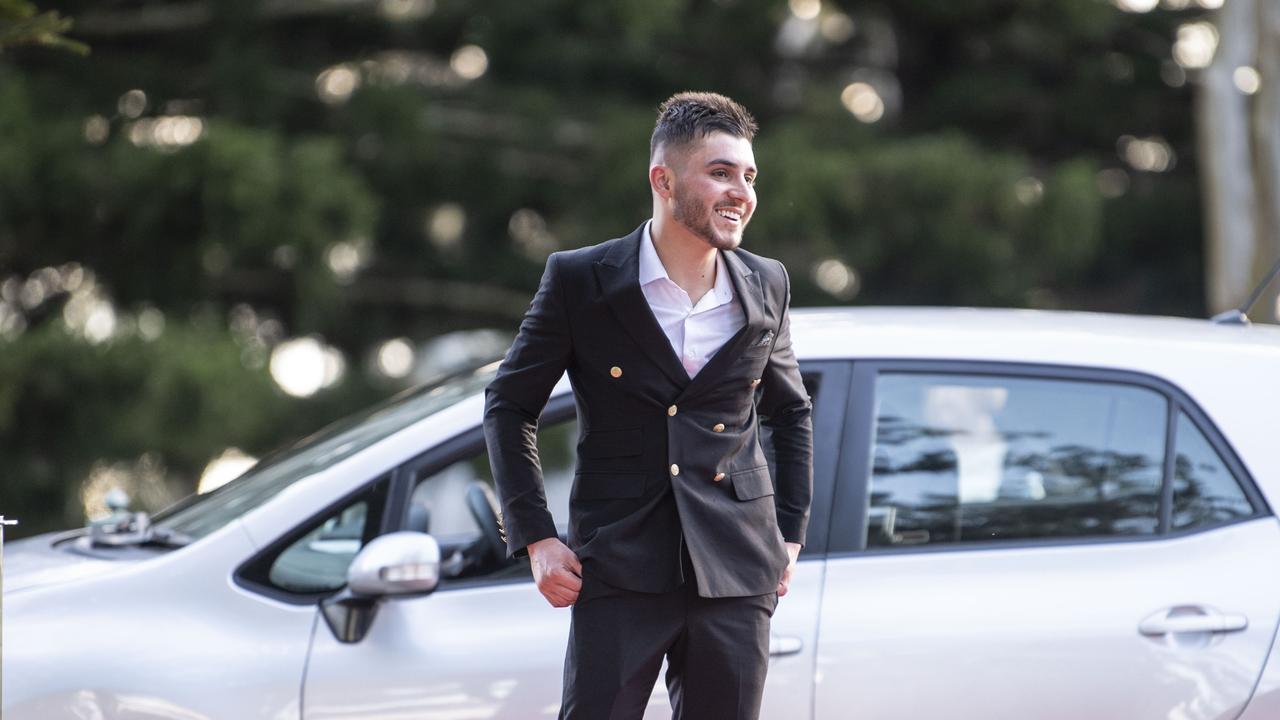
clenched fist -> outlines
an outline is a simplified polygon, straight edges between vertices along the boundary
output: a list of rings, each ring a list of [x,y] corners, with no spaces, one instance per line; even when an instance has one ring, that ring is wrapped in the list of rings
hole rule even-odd
[[[576,555],[557,538],[551,537],[532,543],[527,548],[529,554],[533,576],[538,589],[553,607],[566,607],[575,603],[582,586],[581,574],[583,569]]]

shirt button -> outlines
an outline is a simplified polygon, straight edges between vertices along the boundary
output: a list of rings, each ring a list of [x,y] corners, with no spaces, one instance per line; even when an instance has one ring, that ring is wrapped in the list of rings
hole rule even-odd
[[[671,464],[670,468],[670,472],[672,476],[678,476],[680,471],[678,464]]]
[[[757,378],[750,381],[750,387],[753,388],[757,387],[761,381],[761,380]]]
[[[713,478],[713,482],[720,482],[727,476],[722,472],[718,472]]]
[[[672,404],[667,410],[667,415],[674,417],[677,413],[678,410],[676,405]]]
[[[622,369],[617,366],[613,366],[610,370],[610,375],[614,378],[618,378],[622,376]]]
[[[726,426],[722,423],[717,423],[712,426],[712,430],[717,433],[723,432]]]

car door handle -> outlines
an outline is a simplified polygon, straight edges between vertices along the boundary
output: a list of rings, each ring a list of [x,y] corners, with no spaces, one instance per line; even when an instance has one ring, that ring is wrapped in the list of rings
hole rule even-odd
[[[1139,625],[1139,633],[1148,636],[1158,636],[1179,633],[1200,633],[1205,632],[1216,633],[1242,631],[1248,627],[1246,615],[1235,613],[1223,613],[1214,609],[1197,606],[1180,606],[1159,611],[1144,619]]]
[[[794,636],[783,636],[771,634],[770,639],[769,655],[775,657],[792,655],[800,652],[804,646],[801,638]]]

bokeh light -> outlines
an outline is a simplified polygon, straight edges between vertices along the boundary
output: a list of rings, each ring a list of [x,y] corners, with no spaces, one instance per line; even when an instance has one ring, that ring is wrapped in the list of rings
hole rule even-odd
[[[1044,193],[1044,185],[1039,179],[1032,177],[1025,177],[1018,180],[1014,186],[1014,193],[1019,202],[1028,206],[1038,204],[1042,198]]]
[[[1214,57],[1219,41],[1218,31],[1211,23],[1200,21],[1182,24],[1177,31],[1177,39],[1173,48],[1173,56],[1180,66],[1190,69],[1201,69],[1210,65]]]
[[[329,246],[325,254],[326,263],[337,281],[342,284],[347,284],[353,281],[358,271],[367,264],[368,256],[367,242],[343,241]]]
[[[378,371],[386,377],[398,379],[405,377],[412,371],[415,358],[415,352],[413,346],[407,338],[395,338],[386,341],[379,346],[376,355],[376,366]]]
[[[239,448],[232,447],[225,450],[207,464],[199,479],[196,493],[204,494],[223,486],[241,475],[256,464],[257,459],[242,452]]]
[[[1126,135],[1121,137],[1117,142],[1117,149],[1120,157],[1134,169],[1149,172],[1163,172],[1172,168],[1176,160],[1174,151],[1164,139],[1157,136],[1138,138]]]
[[[789,7],[792,14],[797,18],[803,20],[811,20],[818,17],[822,9],[822,5],[820,0],[789,0]]]
[[[475,45],[465,45],[455,50],[450,59],[450,67],[457,75],[465,80],[475,80],[484,75],[488,68],[488,57],[483,49]]]
[[[331,386],[340,380],[345,372],[345,359],[337,349],[327,345],[315,337],[301,337],[282,342],[272,350],[269,363],[269,371],[276,384],[286,393],[295,397],[309,397],[324,388]]]
[[[117,109],[121,116],[131,119],[139,118],[146,109],[148,100],[145,92],[140,89],[131,89],[120,96],[117,101]]]
[[[1127,12],[1138,13],[1144,13],[1152,11],[1157,7],[1159,0],[1113,0],[1113,4],[1120,9]]]
[[[820,33],[825,40],[833,44],[838,44],[848,41],[853,35],[856,28],[854,21],[845,13],[838,11],[833,11],[823,15],[820,21]]]
[[[1243,93],[1247,95],[1252,95],[1257,93],[1261,87],[1261,77],[1259,72],[1254,68],[1250,66],[1240,66],[1235,69],[1232,76],[1233,82],[1238,89]]]
[[[836,258],[827,258],[813,265],[812,277],[816,285],[826,293],[840,300],[850,300],[857,295],[860,288],[860,281],[856,272],[851,266]]]
[[[360,86],[361,78],[357,70],[347,64],[340,64],[326,69],[317,76],[315,86],[318,98],[323,102],[330,105],[344,104]]]
[[[548,255],[556,250],[558,246],[555,237],[549,232],[546,221],[540,213],[530,208],[523,208],[514,212],[509,220],[508,227],[509,233],[523,256],[535,261],[544,261]]]
[[[855,82],[846,86],[841,94],[841,102],[850,113],[861,122],[868,123],[874,123],[883,117],[885,109],[884,102],[880,95],[873,86],[865,82]]]
[[[427,234],[432,244],[441,249],[449,249],[458,246],[463,236],[466,225],[466,212],[459,203],[447,202],[438,206],[428,213],[426,225]]]
[[[95,145],[100,145],[108,139],[110,131],[110,123],[104,116],[95,114],[87,118],[84,123],[82,128],[83,136],[88,143]]]
[[[147,307],[138,312],[136,324],[139,335],[145,340],[150,341],[156,340],[163,334],[165,326],[165,318],[163,312],[154,307]]]
[[[200,139],[204,132],[204,121],[197,117],[176,115],[141,119],[129,124],[127,128],[127,134],[131,143],[140,147],[151,147],[164,150],[170,150],[189,145]]]

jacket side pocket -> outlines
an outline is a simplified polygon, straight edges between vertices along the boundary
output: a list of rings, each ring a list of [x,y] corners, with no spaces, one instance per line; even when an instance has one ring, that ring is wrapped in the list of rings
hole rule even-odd
[[[731,473],[729,477],[736,498],[741,501],[753,500],[762,497],[773,495],[775,491],[772,479],[767,465]]]

